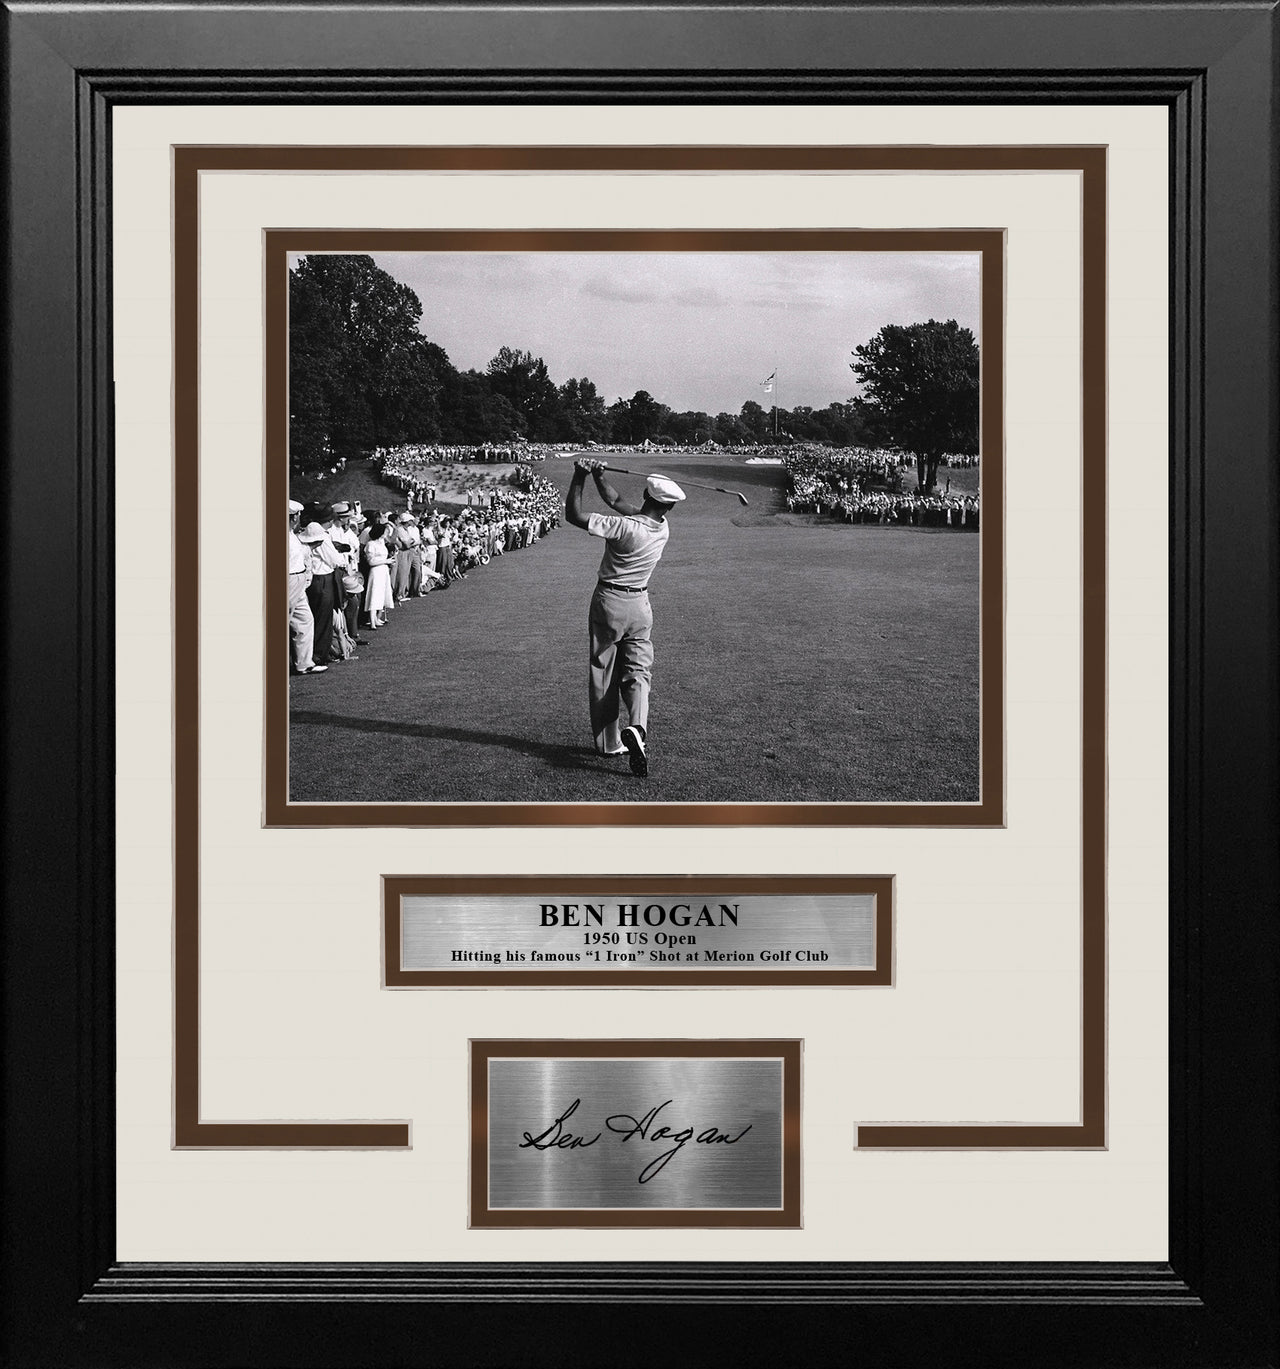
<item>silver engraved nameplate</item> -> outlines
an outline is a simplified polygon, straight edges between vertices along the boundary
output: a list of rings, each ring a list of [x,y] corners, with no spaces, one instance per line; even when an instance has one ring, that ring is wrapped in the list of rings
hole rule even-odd
[[[556,882],[522,879],[520,889],[440,889],[425,878],[385,878],[387,984],[392,987],[437,985],[639,983],[671,985],[796,983],[807,984],[889,983],[892,880],[884,877],[821,881],[846,887],[813,889],[798,877],[788,889],[782,879],[759,881],[769,887],[756,891],[749,879],[709,881],[570,880]]]
[[[798,1225],[799,1104],[799,1042],[551,1041],[545,1042],[473,1042],[472,1225]]]

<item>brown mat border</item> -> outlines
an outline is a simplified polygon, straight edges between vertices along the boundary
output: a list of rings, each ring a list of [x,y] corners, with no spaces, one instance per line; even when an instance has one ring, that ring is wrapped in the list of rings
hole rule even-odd
[[[1000,229],[808,230],[279,230],[265,231],[266,481],[264,539],[267,550],[265,631],[267,646],[264,825],[269,826],[357,827],[510,825],[514,826],[793,825],[816,826],[1000,826],[1004,820],[1004,263],[1005,235]],[[288,499],[288,254],[321,251],[539,252],[947,251],[976,253],[982,257],[981,441],[983,518],[980,530],[980,692],[979,801],[971,803],[738,802],[704,803],[407,802],[350,804],[289,800],[289,679],[287,669],[287,542],[283,520],[273,515]],[[542,154],[557,149],[487,149],[510,157],[513,166],[542,168]],[[661,150],[676,170],[699,164],[705,149]],[[836,160],[847,171],[861,149],[842,149]],[[765,159],[785,165],[786,154],[814,149],[782,149]],[[445,149],[450,169],[457,149]]]
[[[684,170],[898,170],[1078,172],[1082,177],[1083,285],[1083,465],[1082,1029],[1080,1121],[1062,1126],[861,1126],[856,1140],[862,1148],[1072,1148],[1105,1146],[1106,1094],[1105,715],[1106,693],[1106,148],[1080,146],[761,148],[303,148],[179,147],[174,150],[175,353],[174,358],[175,499],[178,507],[196,510],[198,494],[199,177],[202,170],[510,169],[514,155],[526,169],[670,169],[673,155]],[[409,1143],[409,1123],[203,1122],[199,1105],[199,764],[198,633],[194,623],[179,617],[174,652],[175,723],[174,1144],[179,1147],[406,1147]],[[174,567],[175,587],[189,594],[198,576],[198,536],[193,520],[185,555]],[[1003,583],[1003,544],[994,546],[992,569]],[[593,826],[623,821],[605,812],[587,819]],[[723,804],[719,809],[724,825],[743,825]],[[805,825],[823,825],[823,816],[806,808]],[[959,825],[952,813],[934,825]],[[773,813],[761,822],[781,823]]]

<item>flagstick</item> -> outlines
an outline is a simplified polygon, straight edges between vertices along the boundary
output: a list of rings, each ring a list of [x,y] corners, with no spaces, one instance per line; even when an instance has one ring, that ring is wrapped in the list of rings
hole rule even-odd
[[[777,369],[776,365],[774,370],[768,378],[761,384],[767,394],[774,394],[776,386]],[[778,435],[778,415],[777,411],[778,407],[775,399],[773,406],[774,427],[775,443]]]

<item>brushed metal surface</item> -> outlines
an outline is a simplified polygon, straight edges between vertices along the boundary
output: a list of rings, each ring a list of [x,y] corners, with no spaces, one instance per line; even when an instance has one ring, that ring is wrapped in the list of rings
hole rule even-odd
[[[639,1059],[495,1058],[489,1062],[488,1205],[495,1209],[779,1209],[783,1201],[783,1061],[778,1058],[654,1058]]]
[[[875,965],[875,898],[874,894],[694,897],[666,896],[585,899],[582,895],[559,896],[552,890],[542,897],[404,895],[401,910],[401,963],[404,970],[502,971],[699,970],[729,968],[739,971],[870,969]],[[705,904],[717,921],[721,902],[737,907],[738,924],[719,926],[675,925],[668,919],[674,906],[683,902],[695,918]],[[558,915],[581,919],[579,925],[542,925],[541,904],[555,905]],[[619,908],[638,905],[635,927],[620,923]],[[645,910],[661,907],[668,915],[667,921],[645,921]],[[601,914],[597,923],[586,910],[588,903]],[[663,942],[662,937],[693,939]]]

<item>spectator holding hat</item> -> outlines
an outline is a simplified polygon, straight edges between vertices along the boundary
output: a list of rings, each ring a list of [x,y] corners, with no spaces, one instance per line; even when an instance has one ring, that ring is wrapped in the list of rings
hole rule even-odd
[[[359,573],[360,542],[358,524],[360,519],[349,502],[343,501],[332,506],[335,521],[329,537],[343,561],[343,566],[336,573],[339,607],[344,617],[348,635],[354,644],[364,644],[358,633],[358,617],[363,597],[363,581]]]
[[[649,580],[666,547],[670,531],[666,516],[686,495],[673,480],[655,473],[647,477],[642,504],[625,501],[604,477],[604,462],[579,457],[569,487],[565,511],[567,521],[606,542],[589,611],[589,701],[591,724],[596,750],[604,755],[628,754],[633,775],[648,775],[648,710],[653,661],[652,614],[648,593]],[[592,474],[600,497],[615,512],[583,514],[582,497],[587,473]],[[620,729],[620,704],[627,706],[628,725]]]
[[[347,630],[345,576],[349,567],[349,556],[350,548],[342,525],[350,503],[342,502],[326,507],[318,520],[325,531],[327,543],[334,553],[335,563],[332,568],[335,614],[343,620],[342,629],[335,620],[335,634],[334,653],[335,659],[343,657],[340,639],[343,631]]]
[[[420,593],[425,594],[432,588],[433,580],[437,578],[438,564],[438,539],[439,515],[434,513],[420,526],[421,550],[423,573],[423,583]]]
[[[452,528],[451,520],[446,515],[441,515],[436,525],[437,545],[437,571],[441,576],[446,586],[454,580],[462,577],[457,570],[455,554],[456,536]]]

